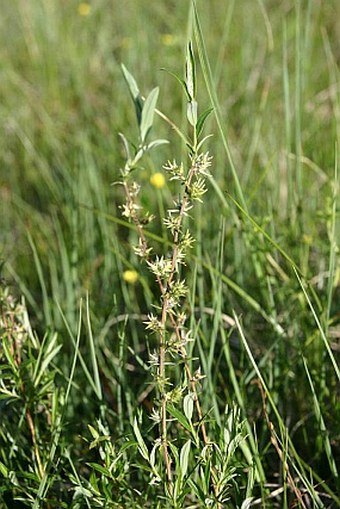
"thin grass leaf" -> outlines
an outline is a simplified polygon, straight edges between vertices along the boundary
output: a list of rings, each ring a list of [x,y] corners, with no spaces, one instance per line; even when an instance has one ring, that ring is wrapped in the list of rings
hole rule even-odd
[[[291,265],[298,273],[302,272],[294,261],[282,247],[264,230],[242,206],[228,193],[227,194],[228,196],[236,206],[249,221],[268,241],[271,245],[277,249],[280,253]]]
[[[9,471],[8,470],[6,466],[1,462],[0,463],[0,472],[4,478],[8,478]]]
[[[316,324],[321,336],[323,342],[332,364],[337,377],[340,382],[340,370],[332,351],[326,336],[316,312],[303,282],[295,267],[293,267],[294,272],[302,290],[305,298],[308,304],[311,311]]]
[[[285,424],[275,403],[271,392],[269,389],[255,360],[245,336],[239,320],[235,312],[233,312],[236,326],[243,345],[248,357],[265,392],[271,407],[277,419],[281,435],[282,435],[281,446],[286,457],[286,461],[290,461],[291,465],[301,482],[305,487],[307,491],[314,499],[318,507],[325,507],[309,478],[304,471],[303,463],[296,451],[292,441],[288,433],[287,432]],[[289,445],[290,455],[288,450],[284,448]],[[296,461],[292,461],[291,454],[295,460]],[[309,470],[309,474],[311,475],[313,471]]]
[[[90,348],[91,358],[93,373],[93,377],[96,395],[100,401],[103,399],[102,390],[97,359],[96,350],[93,337],[92,330],[90,315],[89,302],[89,297],[87,293],[86,300],[86,318]]]
[[[63,345],[61,344],[56,346],[52,348],[54,345],[57,339],[57,334],[54,334],[53,338],[49,344],[46,352],[38,372],[34,380],[34,387],[37,387],[40,381],[47,369],[49,365],[61,349]]]
[[[53,476],[50,475],[50,471],[53,465],[55,465],[55,457],[60,439],[67,405],[75,373],[75,369],[79,352],[79,348],[81,331],[81,323],[82,319],[81,308],[81,303],[80,305],[79,318],[77,336],[71,369],[63,403],[63,408],[62,412],[57,419],[54,432],[50,446],[50,450],[47,465],[45,465],[44,474],[40,482],[34,502],[31,509],[40,509],[42,500],[46,497],[51,484],[53,480]]]
[[[80,491],[85,500],[88,509],[91,509],[91,505],[88,499],[88,498],[92,498],[92,493],[88,490],[82,487],[82,483],[79,476],[76,466],[75,466],[68,449],[66,449],[64,454],[67,459],[68,460],[71,467],[72,472],[76,481],[77,481],[78,486],[76,487],[75,494],[76,497],[76,490]]]
[[[45,320],[46,322],[46,326],[49,327],[52,325],[52,318],[49,301],[47,288],[45,282],[43,270],[38,254],[36,247],[31,234],[27,230],[27,237],[31,248],[33,253],[33,257],[40,284],[42,293],[43,307]]]
[[[133,429],[138,445],[138,449],[140,453],[145,460],[149,461],[149,454],[148,449],[142,437],[138,424],[136,417],[135,416],[133,423]]]
[[[335,277],[337,254],[338,249],[336,232],[337,220],[336,215],[337,205],[337,201],[339,188],[338,171],[338,150],[336,145],[335,147],[335,160],[334,173],[333,194],[332,199],[331,218],[331,222],[329,230],[330,249],[329,258],[329,272],[327,290],[327,300],[326,321],[327,327],[330,317],[331,309]]]
[[[13,373],[13,375],[17,377],[19,375],[19,371],[17,366],[16,365],[10,345],[6,336],[5,336],[1,338],[1,347],[10,366]]]
[[[307,377],[311,390],[313,398],[315,414],[318,424],[320,428],[320,436],[323,442],[325,451],[331,471],[335,478],[338,479],[338,473],[336,464],[332,450],[328,432],[325,423],[317,396],[312,378],[308,367],[306,358],[302,355],[303,362]]]
[[[97,389],[92,376],[88,368],[87,367],[83,357],[80,351],[78,351],[79,362],[80,362],[86,378],[88,382],[92,388],[95,394],[97,394]],[[57,306],[60,313],[67,332],[70,338],[74,348],[76,348],[77,343],[77,339],[75,339],[74,335],[66,318],[59,304],[57,302]]]
[[[195,38],[198,50],[199,58],[206,86],[214,112],[218,128],[222,141],[230,166],[238,198],[240,201],[244,209],[246,209],[246,203],[237,173],[227,138],[225,135],[225,123],[222,117],[220,105],[217,95],[212,74],[200,21],[196,4],[196,2],[193,2],[194,14],[194,24]]]

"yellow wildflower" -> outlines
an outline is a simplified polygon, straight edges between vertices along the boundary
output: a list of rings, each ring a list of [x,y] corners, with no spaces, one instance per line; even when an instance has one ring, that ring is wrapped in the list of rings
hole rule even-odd
[[[155,172],[150,178],[150,182],[156,189],[160,189],[164,187],[166,182],[165,183],[165,178],[163,174],[159,172]]]
[[[137,271],[133,270],[125,270],[123,273],[123,279],[128,283],[133,285],[134,284],[138,281],[139,277]]]
[[[174,35],[167,33],[165,33],[161,35],[161,43],[166,46],[173,46],[176,44],[177,40],[177,39]]]
[[[90,14],[91,8],[90,4],[86,2],[81,2],[78,6],[78,11],[79,15],[83,16],[87,16]]]

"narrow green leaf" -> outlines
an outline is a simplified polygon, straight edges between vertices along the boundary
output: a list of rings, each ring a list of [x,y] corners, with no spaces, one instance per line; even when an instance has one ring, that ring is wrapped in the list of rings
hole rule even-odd
[[[197,148],[198,151],[206,141],[208,139],[212,137],[213,135],[211,134],[206,136],[198,143]]]
[[[141,95],[137,84],[135,79],[127,69],[124,64],[121,64],[122,71],[132,97],[135,102]]]
[[[136,417],[134,419],[133,425],[133,429],[139,448],[138,446],[139,451],[143,458],[149,461],[149,453],[146,445],[143,439],[139,429]]]
[[[195,60],[194,58],[192,42],[190,40],[187,46],[186,61],[186,68],[185,66],[186,74],[186,85],[188,93],[190,97],[190,101],[194,100],[196,96],[196,79]]]
[[[185,415],[189,422],[191,422],[193,413],[194,399],[193,401],[194,395],[191,393],[190,393],[186,395],[183,400],[183,408]]]
[[[334,356],[325,333],[323,329],[314,307],[306,289],[304,284],[294,265],[293,267],[294,271],[304,295],[307,302],[309,306],[316,324],[319,330],[321,337],[331,361],[335,372],[338,379],[340,382],[340,370],[337,361]]]
[[[225,123],[222,117],[221,109],[217,94],[216,89],[206,48],[197,8],[195,1],[193,4],[194,14],[194,24],[195,38],[198,51],[199,60],[205,82],[210,99],[210,101],[214,108],[214,112],[218,128],[229,163],[236,189],[238,198],[244,209],[246,209],[246,204],[240,182],[231,152],[228,139],[225,133],[226,129]]]
[[[79,353],[79,349],[81,330],[82,317],[81,310],[81,303],[80,308],[77,337],[75,345],[75,351],[68,381],[64,401],[64,407],[62,413],[58,417],[55,430],[50,447],[48,462],[45,468],[45,472],[42,478],[33,504],[31,509],[40,509],[41,505],[41,501],[45,496],[49,487],[48,481],[50,469],[53,464],[55,464],[55,456],[60,438],[66,409],[73,381],[77,359]]]
[[[188,91],[187,86],[185,82],[178,74],[171,71],[167,69],[163,68],[160,70],[163,70],[173,77],[179,82],[185,93],[188,101],[191,101],[191,97]]]
[[[142,143],[144,143],[149,132],[153,124],[154,115],[157,101],[159,93],[159,88],[155,87],[150,93],[146,99],[143,106],[141,116],[140,132],[141,136]]]
[[[214,109],[215,108],[208,108],[208,109],[204,111],[201,115],[199,115],[196,126],[197,136],[199,136],[203,129],[205,122],[210,114]]]
[[[110,471],[106,468],[96,463],[87,463],[87,465],[88,465],[94,469],[96,471],[102,474],[106,477],[112,477]]]
[[[140,125],[141,119],[141,114],[143,105],[140,92],[136,81],[134,78],[124,65],[125,64],[121,64],[122,71],[130,92],[132,98],[135,105],[137,120],[139,125]]]
[[[311,390],[313,398],[315,414],[319,427],[320,433],[324,446],[324,450],[326,454],[329,464],[330,469],[335,479],[339,478],[336,464],[334,458],[331,444],[329,436],[323,416],[317,395],[311,375],[308,367],[306,357],[302,356],[303,363]]]
[[[90,351],[92,364],[94,384],[96,388],[96,394],[99,400],[103,399],[101,383],[100,378],[98,365],[96,351],[92,330],[90,315],[89,302],[89,297],[87,293],[86,302],[86,319],[88,331],[89,340],[90,344]]]
[[[18,375],[18,369],[15,363],[13,355],[11,352],[11,348],[10,350],[8,343],[7,338],[3,337],[2,340],[2,348],[7,360],[11,367],[13,372],[17,377]]]
[[[336,273],[336,262],[338,250],[337,231],[337,201],[339,193],[338,166],[338,153],[337,146],[335,146],[335,164],[334,171],[333,192],[331,210],[331,215],[329,223],[329,239],[330,243],[329,266],[329,273],[327,289],[327,306],[326,311],[327,323],[330,318],[332,303],[336,282],[335,271]]]
[[[53,359],[58,353],[62,347],[62,345],[57,345],[44,359],[41,365],[38,376],[37,377],[34,382],[34,387],[37,387],[44,373],[46,372],[47,368]]]
[[[169,141],[165,139],[159,139],[151,142],[147,145],[147,149],[150,150],[157,147],[161,145],[168,144],[169,144]]]
[[[204,476],[205,490],[208,490],[211,483],[211,460],[209,457],[206,461],[204,472]],[[203,479],[202,480],[203,482]]]
[[[1,473],[3,477],[7,478],[8,477],[8,473],[9,473],[7,468],[1,461],[0,463],[0,473]]]
[[[88,428],[92,436],[95,440],[98,440],[100,436],[98,432],[94,427],[89,424],[88,423]]]
[[[128,141],[125,136],[121,133],[118,133],[120,137],[122,140],[124,146],[126,157],[128,160],[129,162],[131,159],[130,149],[129,146]]]
[[[186,418],[177,408],[172,405],[168,405],[167,410],[168,408],[168,413],[173,417],[179,421],[179,422],[187,431],[192,432],[192,428],[189,422]]]
[[[182,479],[185,476],[188,468],[188,463],[191,446],[191,440],[189,439],[184,445],[181,450],[180,455],[180,463]]]
[[[229,192],[226,192],[228,196],[236,206],[242,213],[250,222],[253,226],[255,230],[259,232],[268,240],[271,245],[277,249],[286,260],[290,263],[297,273],[301,273],[300,269],[294,261],[284,249],[259,225],[247,211],[237,200],[233,198]]]
[[[197,123],[198,109],[198,105],[196,101],[195,100],[191,100],[193,101],[188,102],[187,107],[187,118],[190,124],[194,127],[195,127]]]
[[[131,167],[135,167],[136,166],[138,161],[142,158],[145,152],[145,148],[143,147],[138,150],[137,151],[131,163]]]
[[[58,308],[65,326],[75,350],[76,353],[81,365],[86,378],[93,390],[96,394],[96,386],[93,380],[93,378],[88,368],[87,367],[83,357],[77,345],[81,338],[75,338],[67,321],[65,316],[58,303],[57,304]],[[81,328],[79,325],[78,334],[80,337]],[[81,308],[80,313],[81,315]]]
[[[27,229],[27,236],[31,249],[32,249],[33,257],[38,276],[42,294],[43,309],[47,327],[51,326],[52,322],[52,318],[50,306],[47,289],[42,266],[38,253],[38,251],[31,235]]]

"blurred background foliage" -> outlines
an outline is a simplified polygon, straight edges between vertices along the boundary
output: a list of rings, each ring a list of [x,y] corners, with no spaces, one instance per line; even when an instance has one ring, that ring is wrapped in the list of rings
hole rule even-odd
[[[141,398],[148,376],[144,367],[149,345],[140,319],[155,301],[155,285],[147,271],[138,265],[131,248],[137,234],[120,221],[121,188],[115,185],[123,159],[119,131],[136,140],[135,115],[120,68],[122,61],[132,73],[145,94],[158,84],[160,88],[159,109],[186,131],[184,99],[178,84],[163,68],[183,74],[185,42],[192,37],[191,1],[95,0],[85,5],[73,0],[14,0],[2,3],[0,23],[0,216],[1,259],[5,261],[4,276],[26,300],[34,327],[41,333],[46,329],[57,330],[63,347],[57,362],[61,372],[68,373],[72,348],[60,309],[74,334],[77,328],[80,298],[90,294],[91,319],[105,395],[115,423],[118,386],[126,391],[124,406],[130,409],[150,402]],[[290,254],[310,285],[314,306],[329,337],[335,356],[339,351],[339,264],[330,269],[330,253],[337,254],[334,242],[340,230],[334,223],[334,172],[339,130],[340,1],[247,0],[222,2],[197,0],[197,4],[224,126],[250,215]],[[217,187],[211,186],[203,207],[194,216],[197,244],[188,275],[197,289],[190,305],[202,350],[208,352],[206,366],[212,378],[203,387],[219,407],[235,399],[220,329],[214,322],[214,313],[241,312],[248,339],[287,425],[296,439],[299,450],[321,475],[328,468],[317,420],[313,419],[313,402],[300,352],[307,356],[337,458],[339,454],[339,409],[335,377],[306,300],[290,266],[226,196],[236,194],[230,168],[213,115],[205,130],[213,134],[208,147],[214,158],[213,174]],[[181,160],[185,149],[167,124],[156,118],[155,134],[172,142],[156,151],[137,178],[143,186],[143,204],[151,211],[163,210],[171,201],[172,183],[155,190],[149,179],[169,159]],[[262,419],[261,395],[251,380],[255,374],[233,333],[230,341],[236,374],[249,420],[260,422],[258,434],[261,447],[268,442],[268,430]],[[90,387],[75,393],[69,419],[77,419],[81,411],[85,422],[98,413],[98,405]],[[204,110],[211,103],[199,66],[199,101]],[[124,281],[124,270],[137,270],[138,282]],[[163,235],[161,224],[156,222],[152,232]],[[86,360],[88,348],[85,337],[81,347]],[[239,290],[219,278],[221,274],[230,279]],[[84,425],[77,420],[77,434]],[[160,253],[165,246],[158,242]]]

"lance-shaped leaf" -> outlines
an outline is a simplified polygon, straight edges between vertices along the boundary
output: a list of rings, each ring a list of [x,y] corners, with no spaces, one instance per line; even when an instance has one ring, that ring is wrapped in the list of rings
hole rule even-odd
[[[189,456],[191,447],[191,440],[189,439],[184,445],[181,450],[180,455],[180,463],[181,473],[182,479],[186,475],[188,467]]]
[[[140,453],[144,459],[149,460],[149,453],[146,445],[142,437],[141,433],[139,429],[138,424],[136,417],[135,416],[133,423],[133,429],[138,445],[138,449]]]
[[[184,397],[183,403],[183,407],[185,415],[189,422],[191,422],[193,413],[194,397],[194,396],[191,392]]]
[[[124,65],[125,64],[121,64],[122,71],[130,92],[132,98],[135,105],[136,114],[139,127],[141,123],[141,117],[142,113],[143,103],[139,89],[135,79],[134,78]]]
[[[150,93],[146,99],[143,106],[141,116],[140,131],[141,139],[142,143],[144,143],[151,128],[153,123],[154,114],[158,97],[159,91],[159,87],[155,87]]]
[[[198,137],[201,133],[203,129],[205,121],[213,110],[213,108],[210,108],[206,110],[198,117],[196,129],[197,129],[197,135]]]
[[[176,73],[165,68],[161,68],[161,70],[166,72],[171,76],[173,77],[179,82],[183,89],[186,95],[188,101],[192,100],[191,99],[191,97],[188,91],[187,86],[187,85],[184,79],[183,79]]]
[[[198,111],[198,105],[196,101],[195,100],[191,100],[193,101],[188,102],[187,107],[187,118],[190,124],[194,127],[195,127],[197,123]]]
[[[196,98],[196,73],[194,56],[193,51],[192,43],[190,40],[187,46],[185,74],[187,90],[191,100],[192,101]]]
[[[165,139],[158,139],[151,142],[147,145],[147,150],[150,150],[157,147],[161,145],[168,144],[169,144],[169,141]]]
[[[125,136],[121,133],[118,133],[123,143],[125,151],[126,159],[129,163],[131,160],[131,156],[130,149],[128,141]]]

